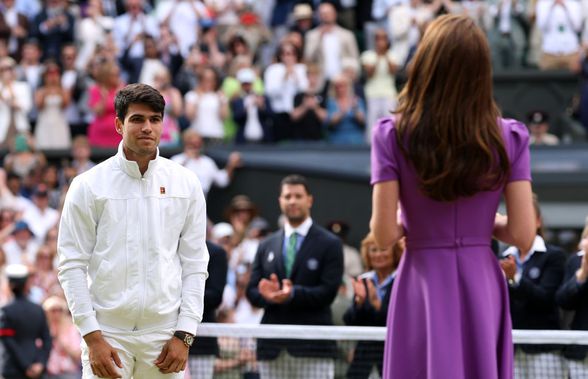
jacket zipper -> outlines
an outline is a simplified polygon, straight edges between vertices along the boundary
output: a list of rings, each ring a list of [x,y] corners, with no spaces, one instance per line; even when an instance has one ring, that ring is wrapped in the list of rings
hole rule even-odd
[[[146,249],[146,245],[145,243],[146,239],[144,227],[144,222],[147,221],[144,213],[145,209],[145,189],[146,179],[143,177],[141,177],[141,204],[139,208],[140,210],[140,218],[139,222],[140,228],[141,252],[141,263],[143,275],[141,279],[141,284],[140,288],[141,292],[141,301],[138,314],[138,318],[134,329],[137,330],[137,324],[143,316],[145,306],[146,294],[147,261],[148,253]]]

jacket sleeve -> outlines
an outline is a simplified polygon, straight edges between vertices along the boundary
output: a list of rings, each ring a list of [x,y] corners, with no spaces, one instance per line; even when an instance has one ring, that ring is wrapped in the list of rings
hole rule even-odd
[[[3,311],[0,319],[1,341],[4,348],[5,352],[21,370],[24,373],[33,362],[33,358],[19,347],[21,346],[15,342],[15,327],[9,316]]]
[[[579,284],[576,279],[576,272],[579,268],[581,260],[578,260],[576,256],[572,256],[567,263],[564,277],[564,281],[562,285],[558,290],[556,294],[556,301],[558,305],[567,310],[574,310],[578,307],[580,302],[585,296],[587,287],[586,283]]]
[[[180,312],[176,329],[195,334],[197,330],[198,325],[202,320],[205,286],[205,282],[208,276],[207,268],[209,260],[209,255],[206,243],[206,205],[200,183],[193,173],[194,189],[186,220],[180,236],[178,247],[178,253],[182,269],[182,298],[180,306]]]
[[[524,300],[539,307],[543,307],[548,309],[552,307],[555,300],[555,294],[562,281],[565,262],[565,256],[563,252],[558,251],[548,252],[548,258],[544,268],[544,272],[538,284],[523,275],[518,287],[511,289],[511,294],[518,300]]]
[[[333,301],[337,293],[343,277],[343,255],[342,244],[340,240],[330,239],[327,243],[323,269],[321,275],[320,284],[316,286],[312,286],[294,285],[294,295],[290,303],[292,307],[303,309],[316,308],[322,308],[330,305]]]
[[[89,333],[100,329],[92,303],[87,282],[87,268],[96,243],[96,234],[97,222],[96,209],[93,196],[85,183],[77,177],[73,181],[67,193],[60,222],[58,242],[58,277],[65,294],[74,322],[83,337]]]
[[[247,298],[253,306],[260,308],[266,308],[269,304],[261,295],[258,289],[258,285],[263,277],[263,272],[262,261],[264,254],[264,245],[263,241],[259,246],[253,263],[250,279],[247,287],[246,294]]]
[[[207,245],[210,256],[208,267],[208,278],[205,285],[204,304],[204,309],[214,309],[218,308],[222,301],[223,293],[226,282],[228,268],[227,253],[219,246],[207,243]]]
[[[39,337],[42,342],[42,347],[38,351],[38,358],[34,361],[41,363],[46,368],[52,348],[52,339],[46,318],[43,310],[40,310],[40,316],[42,320],[42,324],[41,333]]]

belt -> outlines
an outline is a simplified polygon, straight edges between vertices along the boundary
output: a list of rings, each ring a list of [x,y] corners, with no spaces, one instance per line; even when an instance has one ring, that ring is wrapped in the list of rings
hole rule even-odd
[[[406,244],[408,249],[424,249],[447,248],[453,248],[477,246],[482,246],[491,247],[491,237],[464,237],[448,238],[444,237],[436,239],[407,239]]]

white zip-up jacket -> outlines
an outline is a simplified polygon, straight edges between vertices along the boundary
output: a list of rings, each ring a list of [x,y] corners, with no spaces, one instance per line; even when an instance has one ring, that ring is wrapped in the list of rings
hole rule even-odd
[[[195,334],[202,319],[204,290],[209,256],[205,242],[206,232],[206,206],[200,183],[195,174],[176,163],[158,156],[150,162],[145,174],[141,175],[138,164],[125,158],[121,142],[117,154],[74,179],[66,196],[60,224],[58,243],[59,265],[58,274],[75,323],[82,336],[96,330],[116,331],[125,330],[158,330],[163,327],[171,327]]]

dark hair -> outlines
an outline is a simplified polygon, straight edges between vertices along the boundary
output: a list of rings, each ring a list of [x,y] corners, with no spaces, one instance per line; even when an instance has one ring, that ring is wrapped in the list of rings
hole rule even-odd
[[[305,190],[310,196],[311,192],[308,183],[305,177],[295,174],[291,174],[293,175],[289,175],[282,179],[280,186],[280,189],[282,189],[284,185],[302,185],[305,189]]]
[[[296,57],[297,63],[300,63],[302,60],[302,53],[300,49],[296,46],[290,42],[282,42],[278,47],[277,51],[276,52],[276,61],[281,63],[282,61],[281,57],[283,53],[283,51],[287,48],[292,48]]]
[[[510,167],[499,122],[500,113],[493,99],[492,72],[489,47],[486,37],[479,27],[467,16],[446,15],[438,18],[429,25],[409,67],[407,83],[399,96],[397,134],[399,148],[413,165],[420,180],[421,189],[427,197],[440,201],[452,201],[462,197],[468,197],[485,190],[496,190],[506,183],[510,172]]]
[[[153,111],[159,113],[163,116],[165,101],[159,91],[148,85],[139,83],[135,83],[126,86],[117,92],[115,99],[115,109],[117,118],[122,121],[125,119],[128,109],[131,104],[143,104],[148,106]]]

